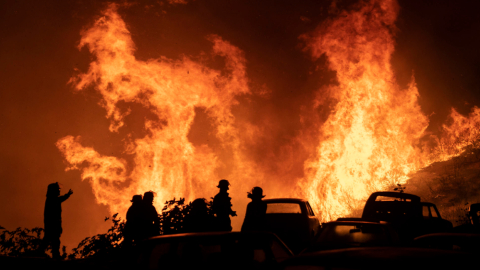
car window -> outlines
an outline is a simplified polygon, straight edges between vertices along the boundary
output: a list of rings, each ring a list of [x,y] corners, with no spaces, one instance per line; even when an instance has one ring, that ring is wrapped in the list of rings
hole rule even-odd
[[[306,203],[307,209],[307,210],[310,216],[315,216],[313,211],[308,202]]]
[[[430,208],[431,216],[435,218],[439,218],[438,217],[436,210],[433,206],[430,206]]]
[[[266,255],[264,250],[262,249],[255,249],[254,252],[253,260],[260,263],[265,262],[266,258]]]
[[[422,208],[422,213],[423,217],[430,217],[429,207],[427,205],[423,205]]]
[[[273,240],[272,242],[271,249],[274,257],[277,262],[280,262],[292,256],[290,254],[281,243],[276,240]]]
[[[267,205],[267,209],[266,213],[269,214],[274,214],[278,213],[287,214],[301,214],[301,208],[299,204],[297,203],[268,203]]]
[[[375,199],[375,201],[400,201],[411,202],[411,199],[407,198],[402,198],[386,196],[377,196]]]

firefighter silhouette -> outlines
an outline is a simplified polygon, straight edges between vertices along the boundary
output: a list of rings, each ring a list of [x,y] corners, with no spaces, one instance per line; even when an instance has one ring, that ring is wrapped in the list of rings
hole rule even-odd
[[[63,231],[62,228],[62,224],[61,211],[62,213],[61,203],[68,199],[73,192],[71,189],[64,195],[60,196],[61,185],[57,182],[48,185],[45,204],[44,213],[44,224],[45,234],[43,239],[42,248],[44,251],[50,245],[52,249],[52,257],[57,259],[61,258],[60,255],[60,237]]]
[[[142,222],[144,209],[144,205],[142,199],[142,195],[134,195],[131,200],[132,204],[128,210],[126,216],[125,233],[124,231],[125,242],[129,244],[133,242],[136,243],[143,238],[142,233]]]
[[[232,210],[231,198],[229,196],[228,192],[229,188],[229,184],[228,180],[222,179],[219,183],[217,187],[220,188],[220,192],[213,198],[212,210],[216,217],[216,225],[218,231],[232,231],[230,216],[236,216],[236,212]]]
[[[254,187],[250,193],[249,191],[247,197],[253,200],[247,205],[245,217],[241,230],[242,231],[261,231],[265,230],[265,219],[266,215],[267,205],[262,199],[264,197],[262,188],[258,187]]]
[[[148,237],[155,236],[160,234],[160,219],[155,207],[153,205],[153,201],[155,195],[153,191],[149,191],[144,193],[142,204],[143,204],[142,219],[142,233],[144,237]]]

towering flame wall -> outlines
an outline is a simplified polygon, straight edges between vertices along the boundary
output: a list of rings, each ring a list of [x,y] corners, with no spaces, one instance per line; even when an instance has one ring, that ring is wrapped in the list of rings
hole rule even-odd
[[[394,47],[393,31],[398,9],[396,1],[372,1],[349,12],[345,11],[337,18],[325,22],[312,34],[303,36],[307,43],[307,47],[313,58],[318,59],[323,53],[327,57],[329,68],[336,71],[338,84],[329,87],[327,93],[338,102],[333,111],[319,132],[322,138],[315,154],[305,163],[306,177],[302,183],[310,201],[314,202],[316,208],[321,210],[323,219],[329,220],[348,213],[355,208],[361,207],[365,199],[371,192],[385,188],[389,183],[406,181],[406,175],[420,165],[419,152],[415,147],[428,125],[428,119],[423,114],[417,102],[418,92],[413,79],[407,90],[401,90],[396,83],[390,60]]]
[[[111,5],[94,25],[83,33],[79,47],[87,46],[89,50],[97,59],[91,63],[87,73],[78,75],[70,80],[78,91],[92,85],[104,98],[101,103],[111,121],[110,132],[116,132],[124,126],[124,119],[130,111],[122,111],[118,106],[119,102],[138,103],[154,113],[158,119],[145,121],[146,136],[125,144],[125,151],[134,156],[134,168],[129,171],[125,160],[115,157],[101,155],[91,148],[82,146],[80,137],[67,136],[58,141],[57,145],[70,165],[69,169],[82,168],[82,179],[89,179],[98,202],[108,205],[112,212],[125,213],[132,195],[152,190],[157,193],[156,206],[161,208],[163,202],[174,197],[184,197],[189,200],[214,194],[219,175],[214,171],[224,164],[207,144],[195,148],[187,137],[195,115],[195,108],[204,108],[213,122],[216,136],[228,152],[232,162],[236,166],[230,170],[230,176],[242,175],[242,179],[248,177],[253,166],[242,155],[234,118],[230,110],[232,105],[236,103],[235,96],[250,93],[245,75],[245,61],[242,51],[217,36],[208,37],[213,44],[213,54],[224,58],[226,74],[222,76],[221,71],[208,68],[201,63],[193,61],[186,57],[177,61],[165,58],[140,61],[134,58],[134,45],[127,27],[116,11],[116,5]]]
[[[241,50],[218,36],[213,35],[208,37],[213,45],[212,55],[223,57],[225,64],[224,70],[217,70],[185,56],[179,61],[164,57],[143,61],[135,58],[133,41],[125,23],[117,12],[115,5],[109,6],[93,26],[83,32],[79,48],[86,46],[95,58],[87,72],[74,77],[70,80],[78,91],[91,87],[101,94],[101,105],[106,111],[111,133],[127,128],[124,121],[130,112],[118,104],[126,103],[141,105],[156,117],[146,119],[144,127],[146,134],[142,139],[129,134],[123,151],[133,158],[133,167],[125,159],[100,154],[93,148],[84,146],[80,137],[68,136],[58,140],[57,145],[69,165],[67,169],[78,169],[82,171],[82,179],[89,180],[98,202],[108,205],[112,213],[125,213],[132,195],[151,190],[157,192],[156,206],[161,208],[164,201],[176,197],[185,197],[190,200],[200,197],[209,198],[215,194],[217,181],[222,178],[233,179],[231,194],[234,200],[246,200],[246,192],[256,185],[262,185],[270,197],[306,197],[312,204],[323,222],[347,214],[359,208],[370,193],[393,183],[406,182],[408,174],[434,161],[428,153],[420,152],[419,141],[428,125],[428,120],[417,103],[418,93],[413,77],[407,89],[402,89],[397,85],[390,61],[394,48],[394,25],[399,8],[395,0],[373,1],[361,3],[320,25],[316,30],[301,37],[306,45],[305,50],[315,60],[325,54],[329,69],[336,71],[336,84],[318,90],[317,98],[309,105],[326,106],[325,100],[333,101],[334,107],[327,119],[316,132],[319,143],[304,164],[304,175],[286,180],[284,175],[270,171],[255,162],[245,149],[246,140],[254,140],[258,128],[249,123],[240,124],[232,112],[232,106],[241,106],[236,99],[240,96],[252,94],[248,86],[245,55]],[[198,108],[205,110],[212,123],[212,131],[220,146],[194,145],[187,139]],[[453,112],[454,123],[445,129],[447,139],[456,136],[457,125],[464,126],[469,122]],[[271,160],[286,165],[285,160]],[[443,156],[453,155],[450,151]]]

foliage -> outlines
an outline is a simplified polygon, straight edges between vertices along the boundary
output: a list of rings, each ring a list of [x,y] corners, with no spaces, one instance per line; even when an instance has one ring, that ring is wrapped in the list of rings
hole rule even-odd
[[[94,236],[83,239],[76,248],[72,249],[73,253],[68,255],[68,259],[83,258],[94,256],[106,256],[114,254],[122,247],[123,241],[123,234],[125,226],[125,221],[122,221],[118,216],[118,212],[111,217],[112,226],[106,233],[102,234],[98,234]],[[109,220],[108,216],[105,221]]]
[[[436,161],[420,171],[408,182],[409,186],[413,193],[420,196],[422,200],[434,203],[437,207],[441,214],[442,218],[449,220],[456,226],[469,223],[469,219],[466,214],[470,202],[480,202],[480,181],[478,181],[480,174],[480,130],[478,124],[468,129],[455,133],[455,136],[445,138],[437,141],[437,146],[432,151],[432,161]]]
[[[112,216],[112,218],[106,218],[104,221],[111,220],[112,226],[107,233],[101,234],[86,238],[80,242],[78,246],[72,250],[72,254],[68,255],[68,259],[85,258],[93,256],[114,256],[117,254],[121,254],[120,252],[122,248],[128,248],[123,241],[124,237],[125,221],[120,218],[117,213]],[[184,218],[189,214],[192,208],[192,202],[185,204],[185,199],[181,198],[177,201],[174,197],[172,200],[166,201],[164,207],[159,215],[160,221],[160,234],[169,234],[182,233],[183,231]],[[207,212],[212,215],[211,208],[212,201],[206,202],[207,206]]]
[[[76,248],[73,248],[72,253],[67,256],[65,249],[64,245],[62,258],[74,259],[91,257],[93,256],[97,257],[114,256],[120,254],[121,249],[125,247],[124,238],[125,221],[121,219],[117,213],[110,218],[105,218],[105,221],[111,220],[112,225],[106,233],[97,235],[83,239]],[[30,229],[20,227],[13,231],[9,231],[0,226],[0,254],[8,256],[47,256],[42,248],[44,229],[38,227]],[[166,201],[161,213],[159,216],[160,220],[160,234],[172,234],[184,232],[183,226],[185,218],[192,211],[192,202],[185,204],[185,199],[181,198],[177,201],[174,197],[172,200]],[[207,214],[214,216],[211,209],[212,201],[206,202],[207,208]]]
[[[0,226],[1,233],[0,236],[0,254],[8,256],[18,257],[23,256],[46,256],[44,250],[41,250],[42,244],[42,235],[44,232],[44,228],[36,227],[32,229],[18,227],[16,230],[10,231]],[[66,257],[65,250],[65,246],[63,246],[63,256]]]
[[[173,234],[182,232],[183,226],[183,219],[187,216],[191,209],[191,203],[185,205],[185,199],[181,198],[177,201],[174,197],[172,200],[166,201],[163,209],[161,214],[159,215],[160,219],[160,234]]]
[[[455,208],[455,212],[453,216],[453,223],[461,225],[466,224],[471,224],[470,217],[469,208],[469,204],[467,201],[463,206],[459,206]]]
[[[160,234],[166,235],[169,234],[181,233],[184,232],[184,228],[183,228],[185,217],[191,213],[192,207],[192,201],[185,205],[185,199],[181,198],[178,200],[174,199],[166,202],[161,214],[160,215]],[[213,201],[208,201],[204,200],[207,206],[207,214],[213,216],[211,208]]]

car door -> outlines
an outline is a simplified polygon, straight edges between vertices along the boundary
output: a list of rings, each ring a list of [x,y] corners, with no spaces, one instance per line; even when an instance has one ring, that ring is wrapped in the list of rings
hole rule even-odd
[[[320,226],[319,221],[310,205],[309,202],[306,202],[307,213],[308,217],[309,229],[311,236],[310,234],[311,239],[309,240],[312,240],[314,236],[318,233]]]

